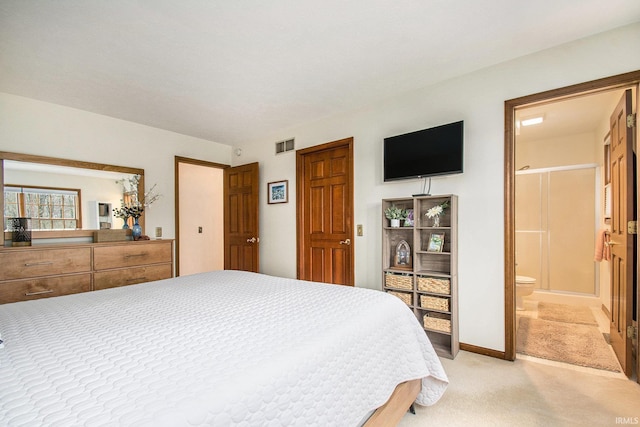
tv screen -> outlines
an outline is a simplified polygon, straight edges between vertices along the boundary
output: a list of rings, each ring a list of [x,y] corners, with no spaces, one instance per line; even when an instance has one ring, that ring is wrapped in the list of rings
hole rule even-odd
[[[463,169],[463,121],[452,123],[395,136],[384,138],[384,182],[389,181],[462,173]]]

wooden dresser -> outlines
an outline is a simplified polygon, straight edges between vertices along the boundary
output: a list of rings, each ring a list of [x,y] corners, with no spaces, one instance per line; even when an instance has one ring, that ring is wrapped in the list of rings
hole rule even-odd
[[[173,240],[148,240],[102,243],[72,244],[62,244],[14,248],[0,247],[0,304],[109,288],[169,278],[173,277]]]

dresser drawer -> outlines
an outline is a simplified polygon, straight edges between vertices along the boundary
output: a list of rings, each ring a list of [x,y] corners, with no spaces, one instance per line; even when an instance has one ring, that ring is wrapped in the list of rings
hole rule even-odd
[[[133,242],[128,244],[99,247],[94,247],[94,269],[97,270],[135,266],[159,263],[172,263],[172,245],[170,241],[159,243],[151,243]]]
[[[90,291],[91,289],[91,274],[80,274],[22,280],[4,282],[0,283],[0,303],[5,303],[23,301]]]
[[[91,272],[91,249],[87,247],[81,248],[41,249],[34,249],[30,248],[26,250],[0,252],[0,280],[22,279],[63,274],[86,272]]]
[[[173,276],[172,264],[163,264],[161,265],[156,265],[123,269],[119,269],[97,272],[94,273],[94,290],[98,290],[129,285],[170,278]]]

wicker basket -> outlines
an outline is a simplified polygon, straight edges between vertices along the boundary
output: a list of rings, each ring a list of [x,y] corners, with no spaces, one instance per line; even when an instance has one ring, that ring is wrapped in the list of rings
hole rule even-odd
[[[418,290],[423,291],[449,295],[451,287],[450,286],[450,280],[447,278],[443,278],[425,277],[419,276],[417,279],[417,286]]]
[[[390,291],[388,293],[397,297],[403,301],[403,302],[409,306],[411,306],[412,302],[412,295],[411,293],[397,292]]]
[[[385,274],[385,283],[386,287],[411,290],[412,288],[412,276],[403,275],[395,274]]]
[[[449,299],[445,298],[434,297],[425,295],[420,295],[420,307],[425,308],[443,311],[449,311]]]
[[[426,313],[423,318],[424,326],[425,328],[443,332],[451,333],[451,319],[445,318],[443,314],[437,313]]]

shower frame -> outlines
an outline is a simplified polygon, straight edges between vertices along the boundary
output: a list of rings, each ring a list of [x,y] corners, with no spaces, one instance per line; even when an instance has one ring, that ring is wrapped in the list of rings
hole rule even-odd
[[[594,240],[601,218],[599,206],[601,205],[600,196],[600,166],[595,163],[548,167],[532,169],[528,168],[516,171],[516,177],[522,175],[539,175],[539,181],[539,212],[540,222],[537,230],[515,229],[516,236],[520,233],[539,234],[539,254],[543,253],[543,245],[546,250],[546,257],[539,255],[538,266],[538,271],[541,277],[535,290],[548,293],[598,297],[600,291],[599,268],[598,263],[593,263],[593,293],[574,292],[567,290],[556,290],[552,287],[550,262],[552,251],[552,235],[549,229],[550,217],[550,210],[551,181],[552,173],[576,170],[594,169],[594,184],[593,189],[595,198],[593,232]],[[542,191],[544,174],[547,176],[546,185],[546,192]],[[548,226],[542,227],[543,222]],[[547,200],[543,203],[545,195]],[[546,283],[546,288],[541,287]],[[518,248],[516,244],[516,253]]]

